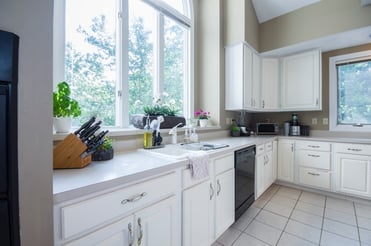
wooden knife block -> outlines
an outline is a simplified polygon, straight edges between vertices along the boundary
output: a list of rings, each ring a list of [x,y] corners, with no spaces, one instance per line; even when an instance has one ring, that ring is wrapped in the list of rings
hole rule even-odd
[[[55,169],[78,168],[82,168],[86,166],[91,163],[92,159],[90,155],[84,158],[79,157],[88,147],[75,135],[71,133],[61,142],[54,148],[53,153],[53,168]]]

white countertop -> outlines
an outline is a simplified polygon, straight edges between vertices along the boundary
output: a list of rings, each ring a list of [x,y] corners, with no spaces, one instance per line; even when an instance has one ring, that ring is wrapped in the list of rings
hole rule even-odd
[[[177,159],[163,158],[141,151],[117,152],[112,160],[100,162],[93,162],[85,168],[79,169],[66,169],[54,170],[53,175],[53,185],[54,203],[57,203],[79,197],[88,194],[111,188],[159,174],[182,167],[186,168],[188,164],[188,159]],[[216,138],[211,140],[203,141],[209,143],[228,144],[230,147],[207,151],[211,158],[252,145],[256,145],[270,141],[278,136],[258,136],[256,137],[236,137]],[[371,144],[371,140],[367,139],[338,138],[332,137],[303,137],[279,136],[280,138],[296,140],[323,141],[338,142]]]

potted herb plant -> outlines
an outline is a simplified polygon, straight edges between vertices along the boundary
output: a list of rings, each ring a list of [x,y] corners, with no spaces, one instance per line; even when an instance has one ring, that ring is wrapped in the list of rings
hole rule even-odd
[[[106,136],[104,138],[105,142],[92,154],[92,160],[95,161],[101,161],[108,160],[112,159],[114,155],[114,151],[112,143],[113,141],[110,137]]]
[[[53,121],[54,127],[57,133],[62,133],[69,132],[71,127],[71,119],[81,115],[81,110],[78,102],[70,97],[71,91],[69,85],[64,81],[57,84],[57,91],[53,92]]]

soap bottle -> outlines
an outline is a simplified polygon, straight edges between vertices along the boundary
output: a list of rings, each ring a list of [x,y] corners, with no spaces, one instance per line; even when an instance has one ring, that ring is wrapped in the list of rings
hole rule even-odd
[[[192,132],[190,136],[190,142],[197,143],[198,141],[198,133],[197,135],[196,131],[194,127],[192,130]]]
[[[150,120],[149,116],[147,116],[145,128],[144,126],[144,148],[151,148],[153,144],[153,138],[151,129],[150,124]]]

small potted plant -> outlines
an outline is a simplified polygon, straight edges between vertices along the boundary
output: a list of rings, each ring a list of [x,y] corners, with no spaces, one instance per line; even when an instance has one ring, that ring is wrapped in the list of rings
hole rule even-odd
[[[71,127],[71,118],[77,117],[81,115],[81,110],[78,102],[70,97],[71,91],[69,85],[64,81],[57,84],[57,91],[53,93],[53,121],[54,127],[57,133],[62,133],[69,132]]]
[[[208,123],[208,121],[210,117],[210,112],[202,110],[203,109],[200,109],[196,111],[195,114],[196,119],[200,120],[199,121],[200,127],[206,127]]]
[[[112,143],[113,141],[110,137],[106,136],[104,138],[104,142],[92,155],[92,160],[95,161],[103,161],[112,159],[114,155],[114,151]]]

